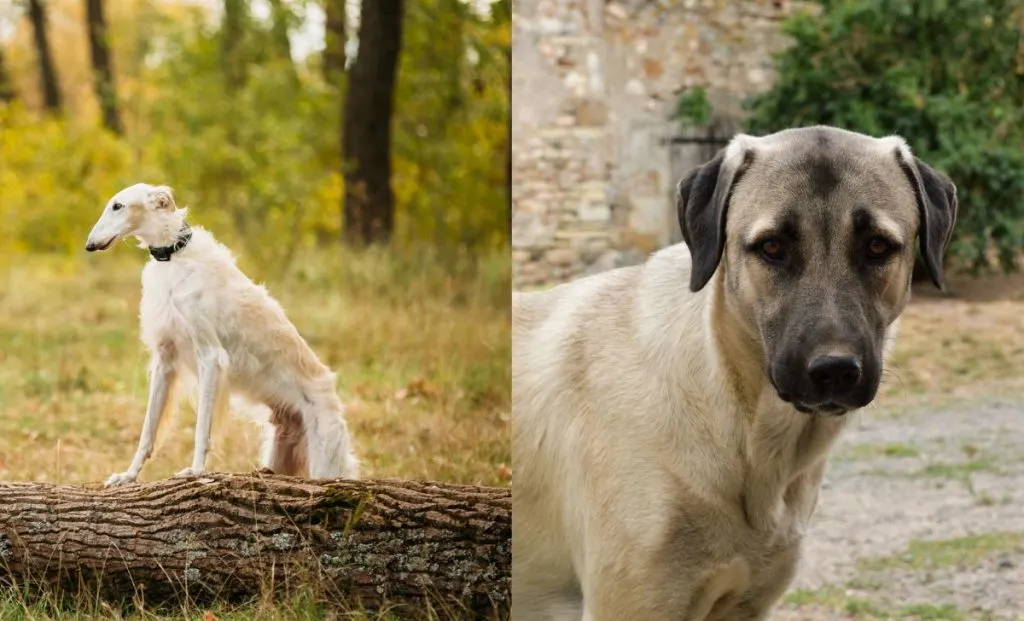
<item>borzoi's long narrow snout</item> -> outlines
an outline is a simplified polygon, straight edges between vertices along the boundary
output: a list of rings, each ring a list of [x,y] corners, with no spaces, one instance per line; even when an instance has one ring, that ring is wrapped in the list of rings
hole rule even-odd
[[[133,223],[129,208],[125,199],[116,196],[108,204],[88,235],[85,249],[89,252],[106,250],[116,241],[132,233]]]
[[[90,236],[87,242],[85,247],[86,251],[91,252],[99,250],[100,251],[107,249],[117,238],[111,238],[104,242],[97,242],[94,237]]]
[[[100,218],[96,223],[88,236],[85,249],[89,252],[106,250],[116,241],[127,233],[129,222],[127,215],[127,209],[120,203],[115,203],[106,208]],[[115,204],[121,206],[116,210],[112,209]]]

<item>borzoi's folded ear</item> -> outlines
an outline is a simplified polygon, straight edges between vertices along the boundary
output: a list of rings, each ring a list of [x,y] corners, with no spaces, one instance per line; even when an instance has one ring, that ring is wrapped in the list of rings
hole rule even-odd
[[[173,197],[173,192],[171,188],[167,186],[156,186],[150,192],[147,198],[147,202],[151,208],[158,210],[173,210],[176,206]]]

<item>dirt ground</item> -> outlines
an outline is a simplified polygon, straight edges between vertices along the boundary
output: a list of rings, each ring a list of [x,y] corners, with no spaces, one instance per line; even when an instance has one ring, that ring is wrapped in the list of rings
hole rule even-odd
[[[875,406],[857,416],[833,454],[818,508],[806,536],[803,562],[796,581],[771,618],[778,621],[860,619],[1024,620],[1024,276],[952,280],[949,295],[935,294],[921,286],[905,315],[891,373]]]

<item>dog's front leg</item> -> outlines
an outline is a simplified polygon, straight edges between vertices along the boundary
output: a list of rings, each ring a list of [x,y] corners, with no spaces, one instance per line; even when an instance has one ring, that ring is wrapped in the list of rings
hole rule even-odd
[[[226,403],[227,387],[227,353],[222,349],[216,348],[203,352],[199,357],[198,363],[199,379],[199,399],[195,432],[193,464],[175,476],[182,477],[195,476],[204,473],[209,447],[213,420],[224,407]]]
[[[177,372],[174,366],[173,353],[166,348],[157,354],[151,367],[149,399],[138,447],[129,469],[125,472],[111,475],[106,482],[107,487],[123,485],[136,480],[144,464],[151,455],[160,421],[170,405],[172,392],[177,376]]]

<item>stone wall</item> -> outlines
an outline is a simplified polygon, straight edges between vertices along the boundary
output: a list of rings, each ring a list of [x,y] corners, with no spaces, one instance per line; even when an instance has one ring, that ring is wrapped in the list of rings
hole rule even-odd
[[[643,260],[649,252],[679,239],[673,200],[674,185],[685,171],[706,159],[706,152],[681,152],[666,142],[680,131],[679,121],[670,120],[681,92],[696,86],[705,88],[715,113],[711,124],[726,139],[739,125],[742,98],[768,87],[773,75],[771,54],[789,43],[779,28],[796,4],[777,0],[513,0],[512,225],[514,285],[518,288],[555,282]]]

